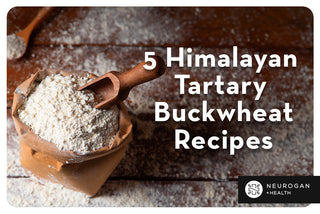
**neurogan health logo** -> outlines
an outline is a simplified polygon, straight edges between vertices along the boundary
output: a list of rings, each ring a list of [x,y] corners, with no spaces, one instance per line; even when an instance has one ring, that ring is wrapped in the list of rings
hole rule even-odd
[[[241,203],[320,203],[320,197],[318,197],[320,190],[320,176],[239,176],[238,183],[238,202]]]
[[[261,183],[255,180],[251,180],[253,181],[250,181],[246,184],[245,189],[245,193],[246,193],[248,197],[253,198],[257,198],[262,195],[263,191],[263,187]]]

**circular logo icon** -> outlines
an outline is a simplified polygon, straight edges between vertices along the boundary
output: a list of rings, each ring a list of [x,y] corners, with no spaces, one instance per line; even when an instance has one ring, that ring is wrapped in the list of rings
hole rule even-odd
[[[263,191],[263,187],[261,183],[257,181],[253,180],[251,181],[250,181],[246,184],[245,188],[245,192],[248,197],[253,198],[257,198],[261,195]]]

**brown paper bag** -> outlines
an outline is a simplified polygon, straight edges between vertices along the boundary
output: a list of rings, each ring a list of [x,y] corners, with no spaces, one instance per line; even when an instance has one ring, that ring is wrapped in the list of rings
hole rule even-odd
[[[114,140],[111,145],[89,153],[84,155],[80,155],[71,151],[60,151],[54,143],[44,140],[34,133],[26,124],[22,123],[18,116],[17,112],[32,89],[46,77],[46,76],[59,73],[64,76],[72,74],[64,71],[47,69],[39,71],[20,85],[15,90],[12,109],[12,114],[16,129],[20,138],[20,159],[22,167],[32,172],[36,177],[54,182],[59,183],[72,190],[83,192],[91,196],[95,195],[100,188],[118,164],[124,155],[127,145],[132,139],[132,125],[127,111],[123,103],[118,105],[120,110],[119,123],[119,129]],[[90,74],[90,78],[96,78],[94,74]],[[89,73],[82,73],[81,76],[87,75]]]

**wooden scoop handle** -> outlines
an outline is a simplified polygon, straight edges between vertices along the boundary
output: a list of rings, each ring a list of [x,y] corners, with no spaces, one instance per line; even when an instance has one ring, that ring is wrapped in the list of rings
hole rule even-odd
[[[34,28],[36,28],[41,21],[45,18],[46,18],[47,14],[54,10],[54,7],[43,7],[38,13],[36,16],[28,26],[23,30],[17,33],[17,35],[21,37],[25,42],[27,44],[28,44],[29,38]]]
[[[152,80],[162,75],[165,71],[166,66],[163,60],[160,56],[154,56],[151,58],[155,59],[156,63],[156,67],[154,69],[150,70],[145,69],[144,66],[145,64],[150,65],[149,63],[145,63],[145,61],[144,61],[140,63],[132,69],[128,71],[122,73],[118,73],[116,74],[120,81],[120,92],[129,90],[128,91],[135,86]]]

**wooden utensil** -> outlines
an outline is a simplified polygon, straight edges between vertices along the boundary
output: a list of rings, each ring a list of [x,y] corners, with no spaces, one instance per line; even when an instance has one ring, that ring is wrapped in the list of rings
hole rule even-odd
[[[42,21],[46,18],[47,14],[48,14],[55,8],[53,7],[43,7],[38,13],[37,15],[28,26],[21,31],[17,32],[16,35],[20,37],[24,41],[25,45],[25,50],[26,52],[26,50],[28,46],[30,36],[33,31],[41,21]],[[24,51],[24,53],[20,55],[17,59],[22,57],[23,56],[25,52]]]
[[[103,101],[97,104],[95,108],[99,109],[103,109],[108,108],[119,103],[127,98],[131,89],[135,86],[152,80],[162,75],[165,71],[166,67],[164,62],[162,58],[158,56],[151,57],[156,60],[156,67],[151,70],[146,70],[144,67],[145,64],[150,65],[149,63],[142,62],[132,69],[128,71],[120,73],[121,72],[112,71],[105,74],[78,88],[78,90],[89,89],[93,91],[98,95],[102,97]]]

